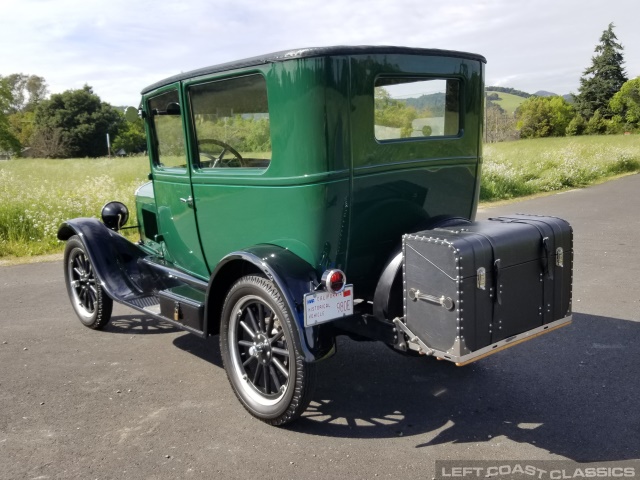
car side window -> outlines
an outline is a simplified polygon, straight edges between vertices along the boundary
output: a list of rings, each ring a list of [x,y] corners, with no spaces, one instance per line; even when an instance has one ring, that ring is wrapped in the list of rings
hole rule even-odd
[[[156,152],[156,156],[154,160],[157,166],[165,168],[179,168],[186,169],[186,155],[184,135],[180,112],[181,112],[177,90],[171,90],[150,99],[149,103],[155,134]]]
[[[271,158],[271,147],[270,126],[266,82],[262,75],[256,74],[194,85],[189,88],[189,93],[197,142],[199,167],[203,169],[216,168],[268,168]]]

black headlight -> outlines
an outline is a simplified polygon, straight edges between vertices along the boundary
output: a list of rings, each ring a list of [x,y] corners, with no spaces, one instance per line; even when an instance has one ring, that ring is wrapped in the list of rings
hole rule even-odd
[[[125,225],[129,217],[129,212],[127,207],[122,202],[113,201],[106,204],[102,209],[102,220],[107,227],[115,231],[117,231]]]

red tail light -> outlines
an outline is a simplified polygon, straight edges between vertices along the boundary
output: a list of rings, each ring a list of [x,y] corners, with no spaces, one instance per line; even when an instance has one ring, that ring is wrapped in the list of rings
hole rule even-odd
[[[346,284],[346,278],[345,273],[338,269],[334,269],[325,271],[322,277],[322,283],[327,289],[329,291],[333,293],[337,293],[341,292],[344,288]]]

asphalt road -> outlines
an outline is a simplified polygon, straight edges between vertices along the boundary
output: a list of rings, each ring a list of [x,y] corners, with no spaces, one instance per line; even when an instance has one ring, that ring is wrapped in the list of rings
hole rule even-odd
[[[61,262],[0,267],[0,479],[97,478],[298,478],[432,478],[437,459],[533,460],[568,459],[580,462],[620,461],[640,458],[640,289],[640,256],[636,239],[640,238],[640,174],[602,185],[482,211],[479,218],[508,213],[541,213],[567,218],[575,230],[574,324],[463,368],[430,359],[405,358],[388,350],[384,345],[340,339],[338,355],[319,365],[318,387],[310,408],[302,419],[286,430],[270,427],[250,417],[235,399],[221,365],[217,337],[205,341],[117,306],[112,323],[102,332],[88,330],[76,318],[66,297]]]

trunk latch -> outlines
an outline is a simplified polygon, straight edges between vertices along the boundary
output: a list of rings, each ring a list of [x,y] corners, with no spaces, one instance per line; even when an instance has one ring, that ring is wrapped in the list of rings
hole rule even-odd
[[[480,267],[477,271],[477,288],[482,290],[486,290],[486,270],[484,267]]]

